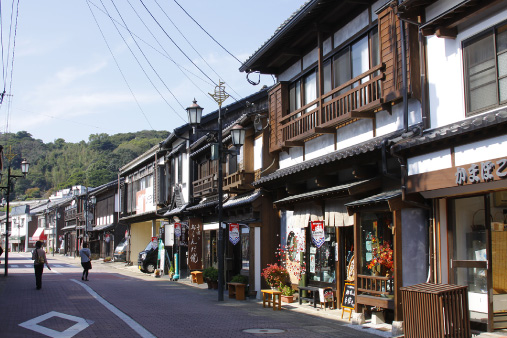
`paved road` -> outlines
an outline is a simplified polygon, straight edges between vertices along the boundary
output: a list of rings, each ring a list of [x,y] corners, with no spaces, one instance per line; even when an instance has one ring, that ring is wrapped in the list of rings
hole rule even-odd
[[[60,256],[48,256],[52,271],[44,270],[42,289],[36,290],[32,262],[30,254],[20,253],[9,253],[9,276],[4,278],[4,258],[0,267],[0,337],[215,337],[250,337],[254,336],[291,337],[378,337],[349,327],[347,322],[338,320],[338,311],[327,311],[326,316],[315,316],[309,312],[288,310],[276,311],[266,308],[256,300],[238,301],[226,298],[223,302],[217,302],[217,291],[191,286],[183,282],[175,282],[146,275],[129,268],[118,269],[119,265],[95,262],[87,283],[82,281],[79,261]],[[247,329],[275,330],[280,333],[245,333]]]

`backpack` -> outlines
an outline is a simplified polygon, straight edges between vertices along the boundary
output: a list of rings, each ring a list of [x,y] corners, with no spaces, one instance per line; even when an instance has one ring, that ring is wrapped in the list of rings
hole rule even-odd
[[[35,262],[33,263],[38,264],[44,264],[45,262],[45,260],[43,256],[41,258],[38,253],[38,249],[35,249],[35,255],[36,253]]]

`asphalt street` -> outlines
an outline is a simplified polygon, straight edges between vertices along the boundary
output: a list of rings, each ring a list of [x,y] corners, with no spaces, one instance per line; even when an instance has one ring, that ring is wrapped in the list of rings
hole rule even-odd
[[[158,278],[136,271],[135,267],[126,267],[124,263],[106,263],[95,260],[87,282],[81,280],[81,268],[79,260],[58,255],[47,257],[52,270],[44,269],[42,289],[36,291],[33,264],[30,253],[9,253],[8,277],[4,277],[4,256],[1,257],[0,272],[0,337],[195,337],[250,337],[254,336],[289,337],[379,337],[358,327],[352,328],[347,321],[341,320],[339,310],[317,311],[308,305],[299,306],[284,304],[282,311],[274,311],[270,308],[263,308],[261,301],[255,299],[242,301],[228,298],[226,291],[223,302],[218,302],[217,290],[209,290],[203,285],[191,285],[185,280],[176,282],[163,278]]]

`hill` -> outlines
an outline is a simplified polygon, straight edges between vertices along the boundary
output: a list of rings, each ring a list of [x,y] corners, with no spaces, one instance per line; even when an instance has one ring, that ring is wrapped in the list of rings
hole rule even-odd
[[[119,168],[160,142],[168,136],[168,131],[143,131],[110,135],[103,133],[90,135],[88,142],[68,143],[60,138],[50,143],[46,144],[41,140],[33,138],[31,134],[25,131],[14,133],[7,133],[0,136],[0,144],[4,147],[4,170],[7,166],[5,155],[11,148],[12,153],[17,155],[11,160],[11,169],[14,174],[19,174],[21,161],[25,158],[30,162],[30,170],[26,178],[18,178],[15,184],[11,199],[21,199],[47,197],[54,191],[80,184],[86,186],[95,187],[113,180],[117,178]],[[2,186],[6,185],[6,172],[2,181]]]

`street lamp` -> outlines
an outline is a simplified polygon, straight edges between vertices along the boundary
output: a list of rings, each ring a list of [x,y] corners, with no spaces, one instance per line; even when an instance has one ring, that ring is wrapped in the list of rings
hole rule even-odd
[[[16,179],[21,177],[25,177],[28,172],[30,164],[25,158],[21,164],[21,170],[23,175],[17,175],[11,174],[10,162],[15,155],[10,152],[6,154],[8,161],[8,165],[7,182],[6,186],[0,186],[0,189],[6,192],[6,221],[5,258],[5,270],[4,275],[8,276],[9,237],[10,226],[9,215],[9,211],[10,207],[9,205],[9,201],[11,190],[11,186],[13,183],[12,178]],[[4,149],[0,146],[0,152]],[[2,175],[0,171],[0,182]]]
[[[222,163],[225,158],[222,155],[229,152],[223,148],[222,137],[222,123],[221,108],[222,104],[229,96],[225,91],[224,83],[219,81],[219,84],[215,87],[215,91],[213,94],[209,94],[217,103],[219,107],[218,114],[218,129],[214,130],[199,129],[203,131],[211,132],[216,134],[217,144],[214,149],[217,151],[217,157],[219,161],[218,168],[218,221],[219,225],[218,236],[218,301],[223,301],[224,281],[224,230],[225,226],[222,224],[223,214],[223,172]],[[190,126],[192,126],[195,132],[196,127],[200,124],[203,108],[198,105],[195,99],[194,99],[193,103],[187,110]],[[235,146],[240,146],[244,144],[245,129],[232,129],[231,133],[234,131],[232,139]],[[243,142],[241,143],[234,143],[235,142]]]

